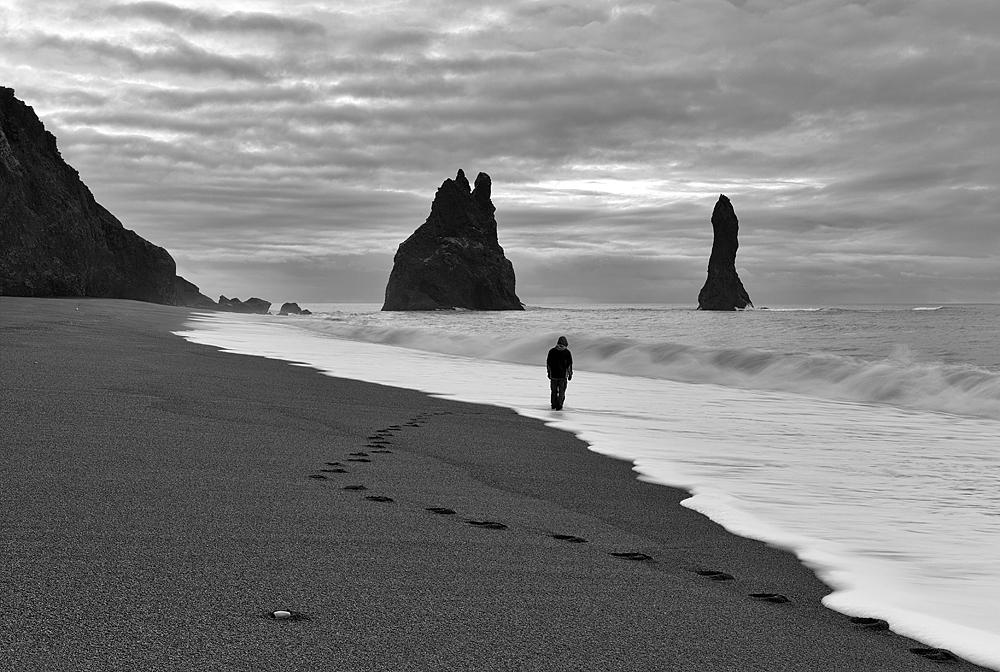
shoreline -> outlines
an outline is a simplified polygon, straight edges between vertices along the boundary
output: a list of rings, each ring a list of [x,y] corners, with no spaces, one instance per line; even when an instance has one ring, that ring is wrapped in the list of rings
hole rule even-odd
[[[174,669],[175,662],[219,662],[219,669],[252,669],[265,661],[293,661],[302,669],[436,669],[927,670],[927,659],[909,650],[926,646],[891,633],[866,628],[819,604],[829,589],[791,554],[733,534],[679,503],[688,492],[637,480],[630,464],[594,453],[572,435],[505,409],[442,400],[417,392],[332,377],[276,360],[229,354],[172,335],[194,311],[125,301],[3,298],[0,302],[6,376],[1,391],[13,454],[3,487],[11,573],[3,581],[22,588],[3,597],[0,649],[23,668],[57,669],[61,655],[81,664],[109,657],[148,669]],[[278,623],[262,616],[281,607],[307,614],[310,620]],[[760,593],[786,595],[787,604],[749,598]],[[718,582],[698,571],[733,575]],[[448,507],[454,514],[433,514],[428,507]],[[982,669],[962,660],[952,669]],[[351,452],[375,452],[354,463]],[[505,530],[469,522],[500,522]],[[553,533],[587,540],[553,539]]]

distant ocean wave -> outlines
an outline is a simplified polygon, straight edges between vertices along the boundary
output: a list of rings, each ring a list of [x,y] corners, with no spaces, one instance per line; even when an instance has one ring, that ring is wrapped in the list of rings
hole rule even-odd
[[[874,361],[833,354],[785,353],[747,348],[712,348],[665,342],[661,343],[636,342],[627,339],[577,337],[571,345],[577,371],[592,371],[694,383],[705,383],[750,389],[782,391],[838,400],[888,404],[900,407],[1000,419],[1000,373],[968,365],[916,361],[906,350],[900,350],[892,357]],[[308,327],[337,337],[467,357],[540,365],[557,334],[536,334],[514,337],[456,334],[436,330],[354,325],[335,318],[311,320]]]
[[[880,305],[878,306],[860,306],[840,307],[836,306],[824,307],[779,307],[775,308],[763,307],[755,310],[774,312],[808,312],[831,313],[879,313],[894,312],[902,310],[919,311],[937,311],[949,308],[942,305],[930,306],[901,307],[893,305]]]

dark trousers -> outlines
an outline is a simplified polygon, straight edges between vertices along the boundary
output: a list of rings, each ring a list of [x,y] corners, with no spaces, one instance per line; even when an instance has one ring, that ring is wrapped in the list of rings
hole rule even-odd
[[[562,379],[550,379],[551,399],[551,407],[556,410],[561,410],[563,406],[565,398],[565,394],[568,381],[564,378]]]

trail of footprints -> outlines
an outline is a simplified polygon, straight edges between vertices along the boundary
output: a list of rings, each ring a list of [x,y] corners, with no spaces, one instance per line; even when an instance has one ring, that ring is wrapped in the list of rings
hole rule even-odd
[[[432,416],[445,414],[449,412],[420,413],[407,423],[390,425],[369,435],[363,450],[349,453],[343,461],[328,462],[309,478],[319,480],[330,480],[329,474],[347,474],[352,472],[347,467],[358,464],[371,463],[373,455],[391,454],[392,436],[409,428],[420,428]],[[946,649],[928,647],[924,648],[910,648],[911,652],[932,661],[943,663],[954,663],[960,660],[955,654]],[[859,628],[879,632],[888,632],[889,624],[882,619],[863,617],[851,617],[850,622]],[[636,551],[612,551],[609,555],[623,560],[650,565],[658,563],[655,558],[645,553]],[[751,593],[746,596],[755,601],[776,604],[793,604],[787,596],[777,593]],[[712,569],[698,569],[693,572],[711,581],[722,582],[736,581],[736,577],[726,572]],[[464,519],[465,524],[482,529],[500,531],[509,529],[508,525],[497,521]],[[571,534],[547,533],[551,538],[573,544],[586,544],[589,540]],[[458,515],[454,509],[441,506],[425,507],[429,513],[445,516]],[[382,495],[366,495],[365,500],[378,503],[393,503],[395,499]],[[368,491],[364,484],[350,484],[341,487],[348,491]]]

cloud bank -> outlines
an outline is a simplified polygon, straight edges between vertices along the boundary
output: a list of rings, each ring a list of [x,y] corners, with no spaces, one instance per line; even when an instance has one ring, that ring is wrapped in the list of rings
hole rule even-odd
[[[1000,301],[998,230],[1000,5],[993,1],[689,0],[642,3],[520,1],[488,6],[435,2],[179,2],[17,1],[0,6],[0,70],[21,99],[33,106],[99,201],[142,236],[172,251],[181,274],[210,294],[253,294],[277,301],[380,301],[396,246],[425,220],[436,187],[459,169],[490,172],[502,243],[518,274],[518,294],[526,300],[696,303],[711,246],[710,212],[720,192],[731,198],[741,222],[740,274],[756,304]]]

